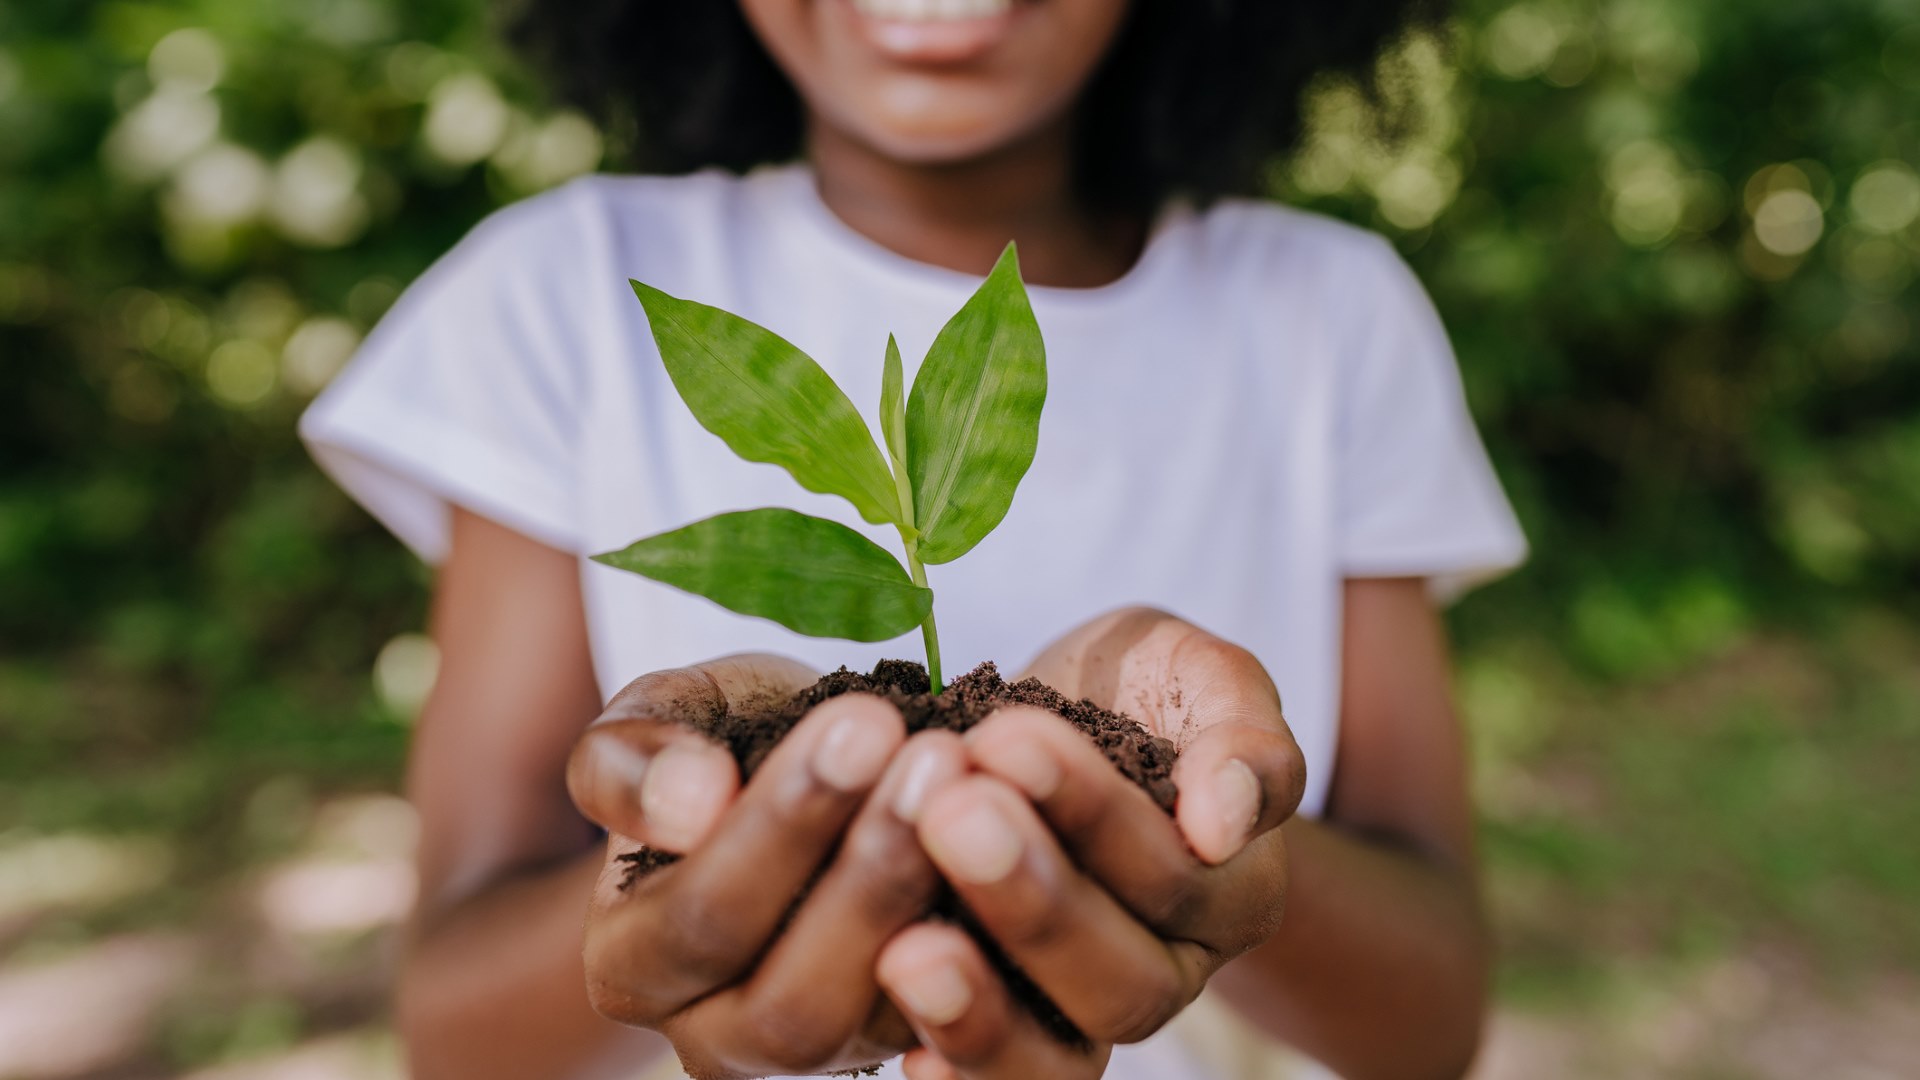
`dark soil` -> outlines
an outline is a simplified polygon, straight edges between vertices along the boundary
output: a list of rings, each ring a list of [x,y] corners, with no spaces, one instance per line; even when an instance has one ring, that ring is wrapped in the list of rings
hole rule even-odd
[[[817,704],[839,695],[858,692],[878,695],[899,707],[910,733],[937,727],[963,733],[1002,705],[1029,705],[1063,716],[1091,738],[1115,767],[1144,790],[1170,815],[1176,794],[1170,775],[1178,752],[1170,741],[1153,735],[1131,718],[1101,708],[1086,700],[1074,701],[1033,678],[1008,684],[991,661],[954,680],[938,697],[931,695],[926,669],[914,662],[888,660],[865,675],[841,668],[772,709],[728,714],[702,727],[703,732],[728,746],[740,764],[743,780],[750,777],[779,741]],[[1006,981],[1010,990],[1046,1029],[1068,1044],[1083,1045],[1088,1041],[1058,1008],[1004,955],[951,890],[943,889],[931,912],[966,929]],[[644,850],[620,857],[630,865],[624,887],[679,858],[671,853]]]

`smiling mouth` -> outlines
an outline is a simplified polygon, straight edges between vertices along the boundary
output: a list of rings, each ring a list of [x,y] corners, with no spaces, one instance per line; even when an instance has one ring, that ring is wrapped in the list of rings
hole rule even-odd
[[[1021,12],[1032,0],[844,0],[864,38],[876,50],[897,63],[952,64],[976,60],[988,54],[1007,37]]]
[[[854,7],[864,15],[880,19],[919,22],[948,21],[991,17],[1009,12],[1014,5],[1012,0],[852,0]]]

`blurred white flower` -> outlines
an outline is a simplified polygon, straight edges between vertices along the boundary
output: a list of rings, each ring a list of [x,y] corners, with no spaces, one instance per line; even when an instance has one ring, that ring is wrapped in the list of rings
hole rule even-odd
[[[158,41],[149,53],[148,72],[155,85],[171,85],[188,92],[204,93],[218,84],[225,71],[226,62],[224,51],[215,37],[205,29],[184,28],[169,33]]]
[[[1850,202],[1854,220],[1863,227],[1876,232],[1891,234],[1901,231],[1920,217],[1920,177],[1907,165],[1896,162],[1887,162],[1872,167],[1862,174],[1851,189]]]
[[[282,353],[282,373],[289,387],[298,393],[310,395],[322,389],[345,364],[359,344],[360,334],[353,324],[337,316],[315,316],[304,321],[288,339]]]
[[[1766,195],[1754,213],[1753,228],[1755,237],[1764,248],[1777,255],[1793,257],[1805,254],[1818,242],[1824,231],[1824,217],[1819,203],[1807,192],[1795,189],[1783,189]]]
[[[1456,69],[1448,63],[1442,44],[1431,35],[1415,33],[1391,48],[1378,62],[1382,84],[1390,88],[1377,101],[1369,99],[1351,80],[1327,80],[1310,92],[1304,105],[1305,134],[1285,178],[1307,195],[1330,195],[1358,188],[1376,199],[1381,217],[1398,229],[1412,231],[1430,226],[1457,198],[1462,180],[1462,168],[1452,149],[1461,131],[1461,113],[1455,97]],[[1381,136],[1390,126],[1404,136],[1390,141]]]
[[[383,647],[375,660],[374,679],[378,696],[395,714],[409,720],[416,716],[430,694],[437,676],[439,656],[436,644],[425,635],[410,633],[396,636]]]
[[[1460,179],[1458,167],[1448,158],[1439,154],[1409,158],[1393,166],[1374,182],[1374,191],[1382,215],[1395,226],[1404,230],[1419,229],[1431,224],[1453,201],[1459,189]]]
[[[359,189],[364,168],[355,148],[332,136],[316,136],[305,141],[281,159],[274,170],[271,205],[273,224],[288,238],[311,247],[337,247],[352,242],[364,232],[370,218],[369,204]]]
[[[1565,32],[1563,26],[1545,10],[1534,5],[1519,4],[1501,13],[1486,27],[1484,47],[1489,66],[1497,73],[1509,79],[1524,79],[1543,73],[1555,58]]]
[[[508,130],[510,110],[492,81],[476,73],[462,73],[442,79],[432,90],[422,133],[428,150],[442,161],[455,166],[471,165],[489,156],[499,147]]]
[[[176,172],[164,200],[168,214],[182,224],[193,226],[232,226],[256,219],[265,204],[269,181],[269,171],[263,160],[251,150],[231,143],[218,142],[196,155]]]
[[[1688,203],[1677,157],[1668,145],[1653,139],[1637,139],[1624,144],[1609,156],[1604,175],[1611,194],[1610,217],[1615,230],[1625,242],[1644,247],[1656,247],[1670,239],[1680,226]]]
[[[220,126],[220,110],[216,101],[203,91],[169,82],[160,84],[153,93],[124,114],[111,129],[102,147],[108,165],[129,180],[142,181],[155,179],[181,164],[216,137]]]
[[[512,133],[491,160],[516,188],[528,191],[541,190],[590,171],[599,165],[603,155],[603,143],[598,129],[582,115],[570,111],[556,114],[539,123],[516,113],[511,127]]]

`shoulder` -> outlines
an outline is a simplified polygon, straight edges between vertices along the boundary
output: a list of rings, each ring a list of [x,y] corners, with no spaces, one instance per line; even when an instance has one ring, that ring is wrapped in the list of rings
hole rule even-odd
[[[476,224],[448,257],[455,258],[482,253],[579,268],[593,265],[595,258],[612,259],[634,254],[651,263],[668,260],[683,246],[711,243],[717,232],[773,197],[783,178],[775,170],[742,176],[711,170],[680,176],[591,174],[496,209]]]
[[[738,213],[780,180],[779,170],[765,170],[742,176],[716,169],[675,176],[594,174],[578,178],[548,194],[557,201],[572,205],[574,213],[598,225],[619,227],[640,226],[667,231],[701,225],[712,219]]]
[[[1193,255],[1190,270],[1229,310],[1260,312],[1291,341],[1317,343],[1335,362],[1385,335],[1411,335],[1430,342],[1444,337],[1426,290],[1391,241],[1378,233],[1320,214],[1271,202],[1229,198],[1195,214],[1190,223]]]
[[[1390,241],[1376,232],[1321,214],[1265,200],[1225,198],[1193,213],[1193,232],[1208,261],[1225,270],[1284,275],[1309,274],[1318,280],[1350,286],[1368,279],[1404,279],[1410,272]]]

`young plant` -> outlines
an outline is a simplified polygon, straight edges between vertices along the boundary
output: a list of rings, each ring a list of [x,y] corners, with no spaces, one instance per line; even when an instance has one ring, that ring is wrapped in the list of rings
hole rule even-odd
[[[955,561],[1000,524],[1035,453],[1046,386],[1044,348],[1010,242],[986,280],[936,336],[904,401],[900,349],[889,335],[882,376],[880,415],[885,455],[846,395],[817,363],[780,336],[722,310],[671,296],[637,281],[632,282],[673,385],[700,423],[744,459],[781,465],[804,489],[845,497],[869,523],[894,525],[903,543],[906,566],[856,530],[829,520],[775,508],[726,513],[644,539],[594,559],[706,597],[733,611],[770,619],[804,635],[864,641],[889,640],[921,627],[933,693],[943,690],[937,630],[925,566]]]

